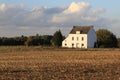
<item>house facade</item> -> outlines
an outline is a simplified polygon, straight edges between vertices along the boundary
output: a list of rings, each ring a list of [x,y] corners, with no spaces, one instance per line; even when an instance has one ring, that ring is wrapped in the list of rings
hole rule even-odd
[[[94,31],[93,26],[73,26],[73,27],[68,36],[69,37],[65,37],[67,38],[63,40],[62,43],[62,47],[75,48],[94,48],[96,41],[97,43],[97,38],[95,30]]]

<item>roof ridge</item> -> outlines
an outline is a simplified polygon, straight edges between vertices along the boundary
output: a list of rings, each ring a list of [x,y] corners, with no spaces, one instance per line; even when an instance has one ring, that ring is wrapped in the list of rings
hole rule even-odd
[[[90,26],[73,26],[72,31],[71,29],[70,34],[76,34],[76,31],[82,31],[81,35],[82,34],[87,34],[90,29],[94,27],[92,25]]]

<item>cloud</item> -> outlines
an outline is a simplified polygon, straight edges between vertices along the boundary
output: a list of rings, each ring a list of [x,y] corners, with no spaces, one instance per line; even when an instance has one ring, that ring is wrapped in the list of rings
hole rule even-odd
[[[0,7],[0,11],[4,11],[6,7],[6,5],[5,4],[1,4]]]
[[[20,27],[17,29],[26,30],[31,29],[28,27],[22,27],[24,26]]]
[[[74,2],[69,6],[68,7],[68,8],[62,12],[53,16],[52,21],[54,23],[63,23],[69,26],[68,24],[75,25],[88,25],[103,26],[108,26],[106,25],[111,24],[111,21],[105,18],[101,17],[101,14],[105,13],[106,10],[102,8],[96,9],[92,9],[90,3],[86,2],[80,2],[76,3]]]
[[[85,14],[89,11],[90,7],[91,7],[89,3],[85,2],[81,2],[77,3],[73,2],[73,4],[72,2],[70,6],[67,7],[69,8],[67,8],[62,12],[53,16],[52,22],[61,22],[59,23],[64,22],[68,22],[72,23],[70,22],[72,19],[72,22],[77,22],[81,19],[82,19],[84,15],[85,17]],[[78,19],[79,19],[79,20],[78,21]]]
[[[12,33],[10,34],[17,34],[14,31],[18,30],[19,32],[24,33],[24,32],[22,31],[26,31],[25,33],[31,33],[35,32],[38,33],[38,32],[43,33],[52,33],[59,28],[63,30],[63,33],[68,33],[70,29],[73,25],[94,25],[95,27],[108,26],[114,22],[114,21],[108,19],[101,16],[101,14],[105,13],[107,11],[103,8],[93,9],[89,2],[73,2],[68,6],[64,7],[60,7],[48,8],[41,6],[43,7],[36,7],[31,9],[23,5],[19,5],[19,6],[14,5],[0,4],[0,26],[2,30],[1,29],[1,33],[4,33],[5,29],[10,30],[8,31]],[[36,31],[33,31],[34,30]]]
[[[86,2],[80,2],[76,3],[75,2],[71,3],[72,4],[68,7],[69,8],[65,10],[64,13],[69,14],[74,13],[78,13],[76,12],[80,13],[83,13],[87,11],[90,7],[90,4]]]
[[[19,6],[11,5],[1,4],[0,7],[0,26],[14,26],[16,23],[13,22],[17,20],[14,18],[20,14],[20,13],[24,12],[24,11],[23,7]]]
[[[96,9],[91,12],[95,15],[101,14],[105,12],[106,12],[106,10],[102,8],[98,8],[100,9]]]

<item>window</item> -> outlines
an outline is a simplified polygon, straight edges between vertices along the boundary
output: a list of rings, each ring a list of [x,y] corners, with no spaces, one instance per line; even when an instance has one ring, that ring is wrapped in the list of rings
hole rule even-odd
[[[76,43],[76,47],[78,48],[79,47],[79,43]]]
[[[67,44],[64,45],[67,46]]]
[[[72,47],[74,47],[74,44],[72,42]]]
[[[74,37],[72,37],[72,40],[74,40]]]
[[[79,37],[77,37],[77,42],[79,39]]]
[[[84,37],[82,37],[82,42],[84,39]]]
[[[84,44],[81,44],[81,46],[84,46]]]
[[[84,33],[82,32],[84,31],[80,30],[80,34]]]

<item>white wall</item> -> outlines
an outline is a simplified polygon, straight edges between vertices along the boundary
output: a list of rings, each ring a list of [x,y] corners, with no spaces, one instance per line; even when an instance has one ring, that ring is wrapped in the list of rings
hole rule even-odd
[[[77,32],[75,33],[77,34],[69,34],[67,38],[62,42],[62,47],[66,47],[70,48],[74,47],[75,48],[94,48],[94,45],[96,41],[97,43],[97,38],[96,33],[93,28],[91,28],[88,33],[89,34],[81,34]],[[72,37],[74,37],[74,40],[72,40]],[[82,40],[82,36],[84,39],[85,40]],[[74,46],[71,45],[74,44]],[[84,46],[81,45],[84,44]],[[76,39],[79,38],[78,40]]]
[[[87,48],[87,34],[69,34],[67,38],[62,42],[62,47],[66,47],[73,48],[71,47],[78,48]],[[72,37],[74,37],[74,40],[72,40]],[[85,40],[82,40],[82,36],[84,39]],[[71,45],[74,44],[74,46]],[[81,45],[84,44],[84,46]],[[78,39],[77,40],[77,38],[78,38]],[[65,46],[65,44],[66,44],[66,45]]]

